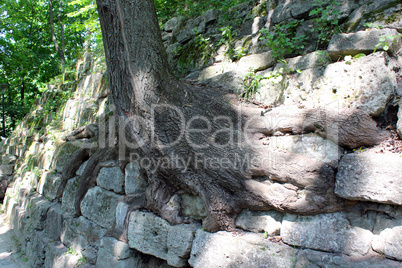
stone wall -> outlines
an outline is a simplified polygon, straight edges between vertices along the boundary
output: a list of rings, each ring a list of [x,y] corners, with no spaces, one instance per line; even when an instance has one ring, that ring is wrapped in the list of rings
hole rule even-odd
[[[400,141],[396,138],[371,148],[342,148],[333,141],[314,133],[299,135],[276,134],[267,141],[267,150],[305,157],[327,166],[336,172],[335,183],[332,190],[338,198],[352,201],[352,205],[340,212],[311,215],[296,215],[274,211],[259,211],[243,210],[236,218],[237,231],[209,233],[202,229],[202,220],[207,216],[202,198],[185,193],[176,195],[169,201],[169,206],[179,207],[185,223],[174,226],[148,210],[129,210],[129,205],[144,203],[147,180],[141,173],[137,162],[129,162],[123,170],[114,161],[101,168],[94,187],[89,190],[81,203],[82,215],[78,218],[73,216],[75,194],[86,163],[76,172],[76,177],[68,181],[61,201],[56,200],[56,193],[61,180],[61,173],[69,158],[77,149],[76,143],[62,141],[62,137],[71,130],[88,123],[99,123],[114,112],[109,102],[106,76],[88,53],[77,67],[76,93],[60,111],[62,127],[52,127],[50,118],[44,118],[42,124],[47,128],[43,135],[36,134],[35,126],[30,125],[38,110],[52,93],[47,93],[11,136],[2,143],[1,179],[9,185],[4,202],[6,212],[19,243],[21,252],[26,255],[29,267],[186,267],[400,267],[402,263],[402,162]],[[402,123],[400,96],[402,92],[402,65],[401,40],[395,39],[387,50],[378,45],[383,36],[397,36],[402,30],[401,1],[340,1],[340,20],[349,33],[333,35],[327,49],[318,53],[312,46],[306,48],[303,55],[286,59],[286,63],[274,60],[271,51],[258,40],[258,31],[291,18],[305,21],[303,28],[313,21],[308,15],[314,3],[308,0],[282,1],[250,1],[232,9],[241,23],[234,42],[239,46],[246,46],[249,54],[235,61],[226,58],[224,45],[208,62],[198,62],[186,77],[212,86],[230,88],[239,94],[244,90],[242,81],[251,68],[259,75],[267,77],[262,82],[255,100],[265,106],[298,107],[294,109],[325,107],[330,106],[355,108],[363,111],[379,121],[396,125],[400,135]],[[193,29],[207,37],[219,39],[219,10],[210,10],[201,16],[190,20],[175,18],[167,22],[162,33],[172,66],[177,67],[177,48],[188,44],[196,34]],[[323,198],[309,195],[309,189],[317,186],[308,183],[302,187],[265,178],[264,184],[276,186],[278,196],[284,191],[296,191],[297,198]],[[385,28],[365,30],[363,24],[372,21]],[[120,235],[126,221],[128,225],[127,241]],[[289,70],[273,78],[272,71]],[[353,57],[363,52],[365,57]]]

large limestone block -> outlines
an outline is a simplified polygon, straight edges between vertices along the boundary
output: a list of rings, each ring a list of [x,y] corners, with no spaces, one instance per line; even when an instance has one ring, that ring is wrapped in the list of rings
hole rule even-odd
[[[341,253],[349,255],[365,255],[369,251],[373,234],[368,230],[357,227],[351,227],[350,223],[344,213],[333,213],[329,214],[321,214],[314,216],[300,216],[287,214],[284,218],[282,223],[281,236],[284,242],[288,244],[317,250],[335,253]]]
[[[250,55],[243,57],[239,60],[235,69],[236,73],[241,74],[245,74],[251,70],[256,71],[261,71],[273,66],[276,62],[270,51],[262,53]]]
[[[312,159],[326,163],[334,163],[336,164],[339,160],[342,153],[342,149],[332,141],[325,139],[321,137],[316,134],[307,134],[303,135],[274,136],[269,139],[269,146],[273,149],[280,149],[292,153],[304,155]]]
[[[116,207],[119,202],[120,196],[110,191],[105,190],[98,186],[88,190],[88,191],[81,203],[81,209],[82,215],[89,219],[93,221],[97,224],[105,228],[111,228],[115,222],[116,218]]]
[[[27,197],[27,204],[26,209],[29,216],[31,220],[32,226],[36,229],[42,230],[44,228],[47,215],[48,209],[54,205],[54,204],[48,201],[40,195],[38,194],[32,194]]]
[[[402,226],[396,226],[393,228],[388,228],[383,231],[378,235],[376,235],[374,239],[372,244],[372,248],[376,251],[390,258],[395,259],[402,261]]]
[[[391,53],[393,53],[397,51],[401,45],[400,38],[398,36],[398,32],[394,29],[375,29],[375,28],[368,31],[360,31],[355,33],[343,34],[344,33],[333,35],[328,47],[328,52],[330,56],[333,60],[337,60],[339,57],[343,57],[347,55],[353,56],[360,53],[369,54],[373,52],[377,48],[377,50],[386,50]],[[395,41],[387,40],[387,42],[389,49],[384,49],[385,43],[380,41],[381,37],[385,36],[395,36]],[[376,47],[379,43],[381,45]]]
[[[131,213],[129,222],[128,233],[129,246],[145,254],[149,254],[161,259],[167,260],[168,264],[177,267],[182,267],[186,265],[190,252],[192,243],[196,230],[200,228],[200,224],[183,224],[172,226],[166,221],[152,213],[146,212],[135,211]]]
[[[307,103],[312,101],[316,103],[316,106],[325,106],[331,103],[336,103],[341,107],[353,108],[355,107],[364,111],[373,116],[379,115],[384,109],[395,92],[396,86],[396,79],[395,74],[388,66],[389,59],[386,53],[382,52],[378,52],[359,59],[349,65],[345,62],[339,62],[328,65],[321,76],[316,74],[311,76],[312,80],[311,89],[308,85],[302,85],[302,88],[298,88],[299,83],[295,80],[293,84],[291,82],[292,90],[297,91],[295,95],[303,89],[313,94],[306,96]],[[295,75],[295,79],[299,75]]]
[[[64,229],[65,220],[67,216],[64,212],[62,208],[60,203],[57,203],[57,204],[53,206],[48,210],[45,225],[46,223],[44,230],[47,236],[52,239],[56,241],[59,240],[60,237]]]
[[[369,201],[381,203],[402,205],[402,174],[399,167],[402,167],[402,157],[398,154],[386,153],[384,154],[376,153],[371,150],[365,152],[349,154],[343,157],[339,165],[338,172],[336,176],[335,193],[339,196],[343,198],[352,200]]]
[[[70,213],[74,213],[75,211],[74,205],[75,199],[75,194],[78,188],[79,179],[76,177],[69,179],[64,190],[62,198],[62,208],[68,212]]]
[[[41,178],[39,184],[38,192],[50,200],[54,200],[56,197],[58,188],[61,182],[61,175],[56,173],[57,174],[46,172],[41,176]]]
[[[125,179],[124,175],[121,170],[120,167],[102,167],[100,171],[97,178],[96,179],[97,185],[107,190],[110,190],[115,192],[116,193],[124,193],[124,183]]]
[[[139,267],[141,264],[141,259],[139,255],[134,253],[129,247],[126,243],[119,241],[112,237],[105,237],[101,239],[101,240],[96,263],[96,267],[103,268],[111,268],[109,267],[118,268],[124,268]]]
[[[246,233],[239,235],[222,231],[215,233],[209,233],[198,229],[193,245],[189,262],[192,267],[202,268],[217,267],[292,267],[293,259],[297,254],[298,250],[282,244],[271,242],[259,235],[250,233]]]

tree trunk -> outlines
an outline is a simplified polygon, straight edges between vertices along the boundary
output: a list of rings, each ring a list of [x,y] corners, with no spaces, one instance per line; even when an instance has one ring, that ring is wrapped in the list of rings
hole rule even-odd
[[[349,204],[334,194],[335,167],[298,155],[284,153],[270,150],[263,141],[275,132],[280,131],[293,135],[314,132],[332,139],[338,138],[332,129],[334,121],[343,124],[353,112],[346,114],[326,116],[324,110],[295,110],[290,122],[287,117],[280,120],[259,108],[251,105],[242,105],[235,96],[226,91],[177,81],[171,73],[162,41],[153,0],[97,0],[98,9],[104,42],[111,94],[119,119],[119,161],[137,161],[148,179],[147,207],[173,224],[182,222],[179,208],[170,205],[173,195],[184,192],[201,196],[208,212],[207,218],[202,222],[207,231],[233,230],[235,217],[243,209],[265,210],[274,209],[281,211],[304,214],[339,211]],[[379,134],[374,124],[364,124],[374,128],[367,130],[372,134]],[[341,135],[356,135],[340,127]],[[360,124],[356,123],[353,129],[359,129]],[[121,159],[131,154],[132,159]]]
[[[49,0],[49,20],[51,31],[52,40],[54,44],[56,52],[58,53],[61,63],[62,72],[64,72],[65,64],[65,59],[64,50],[59,47],[57,39],[55,32],[53,14],[53,4],[52,6],[53,0]],[[63,28],[62,31],[63,33]]]

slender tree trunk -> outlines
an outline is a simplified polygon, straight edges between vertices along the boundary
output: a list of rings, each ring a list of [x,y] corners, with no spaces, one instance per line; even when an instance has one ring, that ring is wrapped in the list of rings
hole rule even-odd
[[[58,53],[61,63],[62,72],[64,72],[65,64],[65,57],[63,48],[60,48],[58,44],[57,38],[55,32],[54,22],[53,7],[53,0],[49,0],[49,20],[51,31],[52,40],[54,44],[56,52]]]

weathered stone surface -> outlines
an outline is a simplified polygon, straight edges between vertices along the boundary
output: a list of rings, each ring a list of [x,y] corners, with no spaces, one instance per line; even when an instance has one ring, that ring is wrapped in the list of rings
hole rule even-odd
[[[92,221],[82,216],[81,215],[78,219],[74,218],[69,221],[68,222],[68,227],[69,225],[71,229],[72,227],[76,233],[84,237],[88,243],[97,247],[98,247],[101,239],[107,232],[107,229],[103,228]]]
[[[66,211],[70,213],[74,213],[75,211],[74,205],[75,199],[75,194],[78,188],[78,182],[79,182],[77,177],[76,177],[69,179],[64,190],[62,198],[62,206]]]
[[[45,172],[41,177],[39,184],[38,191],[40,194],[44,196],[50,200],[54,200],[56,197],[58,188],[61,182],[61,175],[59,174],[55,174],[47,172]]]
[[[111,228],[115,222],[116,208],[120,198],[120,196],[112,192],[103,189],[97,186],[88,190],[88,191],[81,203],[81,209],[82,215],[89,219],[93,221],[97,224],[105,228]]]
[[[279,63],[275,66],[275,70],[276,70],[281,67],[283,67],[292,70],[292,71],[297,70],[303,70],[323,67],[330,63],[331,61],[327,52],[325,51],[314,51],[316,52],[312,52],[305,55],[292,58],[286,60],[287,64],[285,67],[283,63]]]
[[[140,173],[137,162],[131,162],[126,165],[125,172],[125,192],[127,195],[131,194],[135,194],[145,192],[146,189],[148,185],[147,181],[146,181]]]
[[[203,15],[204,22],[207,24],[212,22],[218,19],[219,14],[219,10],[213,9],[206,11]]]
[[[376,153],[372,150],[364,152],[349,154],[343,157],[339,165],[338,172],[336,176],[335,193],[341,197],[346,199],[377,202],[388,204],[393,204],[402,205],[402,175],[398,167],[402,166],[402,158],[397,154],[388,153],[382,154]]]
[[[125,219],[128,211],[129,205],[124,202],[119,202],[116,208],[116,228],[122,230],[123,230],[124,226]]]
[[[388,228],[383,231],[378,235],[375,236],[372,244],[372,248],[376,251],[384,255],[389,258],[396,259],[402,262],[402,226],[396,226],[393,228]]]
[[[337,145],[333,142],[329,140],[323,138],[315,134],[305,134],[303,135],[275,136],[271,137],[269,141],[269,146],[273,149],[280,149],[290,153],[300,154],[308,157],[315,160],[330,164],[332,163],[336,165],[340,158],[343,150]]]
[[[269,52],[265,52],[260,54],[255,54],[243,57],[239,60],[235,69],[235,71],[239,74],[245,74],[251,70],[258,71],[264,70],[272,66],[276,63],[276,61],[271,54],[270,50]]]
[[[279,212],[275,211],[258,211],[244,210],[236,217],[236,226],[242,229],[247,231],[258,232],[264,232],[270,236],[279,235],[282,223],[283,214]]]
[[[245,233],[241,235],[237,235],[226,232],[209,233],[198,229],[193,245],[189,262],[191,266],[200,268],[219,267],[292,267],[293,258],[297,254],[298,250],[282,244],[271,242],[259,235],[250,233]]]
[[[347,55],[353,56],[360,53],[369,54],[373,52],[376,48],[377,44],[383,44],[379,39],[383,36],[398,36],[398,32],[394,29],[375,29],[375,28],[368,31],[360,31],[355,33],[343,34],[336,34],[332,37],[328,47],[328,53],[333,60],[337,60],[339,57],[343,57]],[[393,53],[398,50],[401,45],[400,38],[399,36],[394,42],[388,40],[387,43],[389,46],[388,52]],[[380,45],[376,50],[384,50],[383,45]]]
[[[14,166],[13,164],[4,164],[0,165],[0,176],[6,176],[11,175],[13,174]]]
[[[195,234],[196,230],[201,228],[201,224],[182,224],[180,225],[170,226],[168,233],[167,242],[168,252],[167,257],[167,261],[169,265],[176,267],[180,267],[185,266],[190,255],[192,244]]]
[[[204,204],[201,197],[199,196],[194,196],[186,194],[182,194],[184,195],[181,195],[182,200],[181,204],[182,212],[181,210],[182,215],[195,219],[199,220],[204,218],[208,215],[207,214]]]
[[[97,178],[96,179],[97,185],[107,190],[110,190],[115,192],[116,193],[124,193],[124,183],[125,179],[124,175],[121,170],[120,167],[102,167],[100,171]]]
[[[57,148],[54,154],[53,163],[52,161],[52,166],[57,172],[62,173],[64,167],[67,163],[70,158],[73,154],[78,148],[78,147],[71,143],[67,142],[57,147]]]
[[[78,176],[82,176],[83,173],[88,163],[88,160],[84,162],[77,171],[76,174]]]
[[[340,108],[357,108],[365,111],[372,116],[376,116],[383,112],[387,104],[395,92],[396,86],[396,82],[395,73],[389,69],[388,65],[389,59],[386,53],[382,52],[378,52],[368,56],[358,59],[350,64],[343,62],[339,62],[328,65],[323,72],[321,69],[310,69],[293,75],[287,80],[288,86],[285,92],[286,104],[289,102],[302,103],[307,107],[320,107],[335,104]]]
[[[182,224],[174,226],[171,226],[168,222],[152,213],[146,212],[135,211],[131,213],[129,222],[128,233],[129,246],[143,253],[152,255],[162,259],[167,260],[168,264],[177,267],[181,267],[185,265],[189,254],[196,230],[200,228],[200,224]]]
[[[373,257],[368,255],[363,257],[352,257],[344,255],[327,253],[307,249],[300,251],[296,258],[294,267],[326,267],[357,268],[365,268],[400,267],[401,263],[396,261],[385,259],[381,257]]]
[[[56,241],[58,241],[64,229],[64,224],[66,216],[63,209],[61,208],[61,204],[57,203],[57,204],[53,206],[48,210],[46,219],[45,232],[48,237]]]
[[[142,252],[146,254],[150,254],[162,259],[167,259],[168,246],[167,245],[167,239],[169,226],[168,222],[157,216],[152,213],[135,211],[131,213],[129,222],[128,233],[129,246]]]
[[[175,28],[179,26],[182,20],[182,18],[178,17],[174,17],[172,18],[165,23],[164,28],[165,31],[170,32],[174,30]]]
[[[349,222],[343,212],[327,214],[321,214],[314,216],[300,216],[287,214],[282,221],[281,236],[284,242],[288,244],[323,251],[335,253],[341,253],[349,255],[365,255],[369,251],[373,234],[368,230],[357,227],[351,227]]]
[[[86,248],[89,244],[87,240],[84,236],[77,233],[75,227],[77,226],[72,224],[75,221],[72,219],[67,221],[66,222],[65,227],[60,237],[60,241],[66,246],[73,249],[78,252],[79,252]]]
[[[114,256],[117,260],[121,260],[125,259],[130,258],[132,254],[132,250],[129,247],[129,245],[116,239],[112,237],[104,237],[103,239],[102,237],[100,244],[100,248],[108,252]]]
[[[78,266],[78,263],[81,256],[79,255],[68,254],[67,252],[68,250],[62,243],[58,242],[53,242],[55,243],[49,243],[46,248],[45,263],[44,267],[46,268],[63,267],[74,267]]]
[[[26,209],[29,216],[31,220],[32,226],[36,229],[42,230],[44,228],[46,219],[47,213],[50,207],[54,205],[38,194],[32,194],[28,196],[27,201],[28,204]]]

